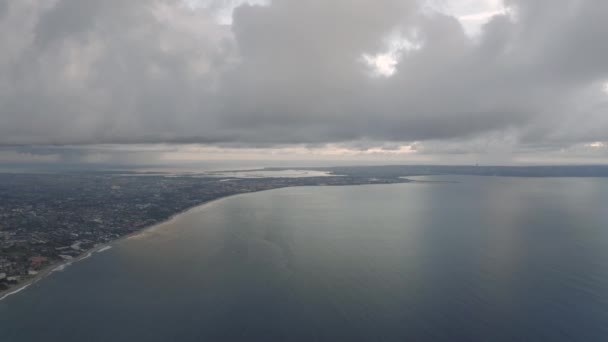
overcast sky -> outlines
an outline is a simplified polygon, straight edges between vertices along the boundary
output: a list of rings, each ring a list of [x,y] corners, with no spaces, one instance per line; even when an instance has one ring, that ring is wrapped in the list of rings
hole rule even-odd
[[[608,0],[255,0],[0,0],[0,162],[130,162],[147,163],[218,159],[281,159],[368,160],[395,163],[608,163]]]

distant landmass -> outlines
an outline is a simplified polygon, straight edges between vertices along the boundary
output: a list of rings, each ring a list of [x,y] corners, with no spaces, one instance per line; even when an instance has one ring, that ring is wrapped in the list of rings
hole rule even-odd
[[[476,165],[470,166],[463,165],[459,166],[417,165],[390,165],[388,166],[362,166],[328,167],[311,168],[311,169],[328,171],[337,174],[345,174],[360,177],[388,177],[438,175],[465,175],[488,176],[523,177],[608,177],[608,165],[539,166],[480,166]]]

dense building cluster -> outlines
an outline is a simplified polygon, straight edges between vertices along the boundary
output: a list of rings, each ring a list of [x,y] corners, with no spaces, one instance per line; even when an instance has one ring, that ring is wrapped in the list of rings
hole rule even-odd
[[[353,176],[294,178],[263,178],[243,179],[191,176],[173,176],[107,173],[81,173],[77,174],[0,174],[0,291],[4,290],[34,276],[41,270],[58,262],[78,257],[88,250],[162,221],[186,209],[214,199],[235,194],[292,186],[317,185],[345,185],[405,182],[398,178],[373,178]]]

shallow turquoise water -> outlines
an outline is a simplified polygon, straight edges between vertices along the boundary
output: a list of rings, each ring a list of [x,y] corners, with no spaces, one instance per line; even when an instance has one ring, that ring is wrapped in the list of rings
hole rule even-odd
[[[475,177],[442,177],[459,183],[290,188],[228,198],[196,209],[138,237],[119,242],[113,248],[60,271],[0,303],[0,341],[405,341],[522,341],[608,341],[608,179],[542,179]]]

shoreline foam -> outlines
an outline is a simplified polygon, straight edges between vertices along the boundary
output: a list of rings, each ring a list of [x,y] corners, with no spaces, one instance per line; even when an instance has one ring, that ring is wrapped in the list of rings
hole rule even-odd
[[[12,291],[5,294],[0,297],[0,301],[1,301],[10,296],[20,292],[30,286],[32,284],[25,284],[25,285],[17,289]]]
[[[102,244],[85,251],[77,257],[71,260],[66,260],[50,264],[41,269],[37,275],[20,283],[16,286],[0,292],[0,302],[8,297],[21,291],[56,272],[62,272],[69,266],[77,262],[90,258],[93,254],[106,247],[109,247],[108,244]],[[117,240],[110,242],[111,244]]]

